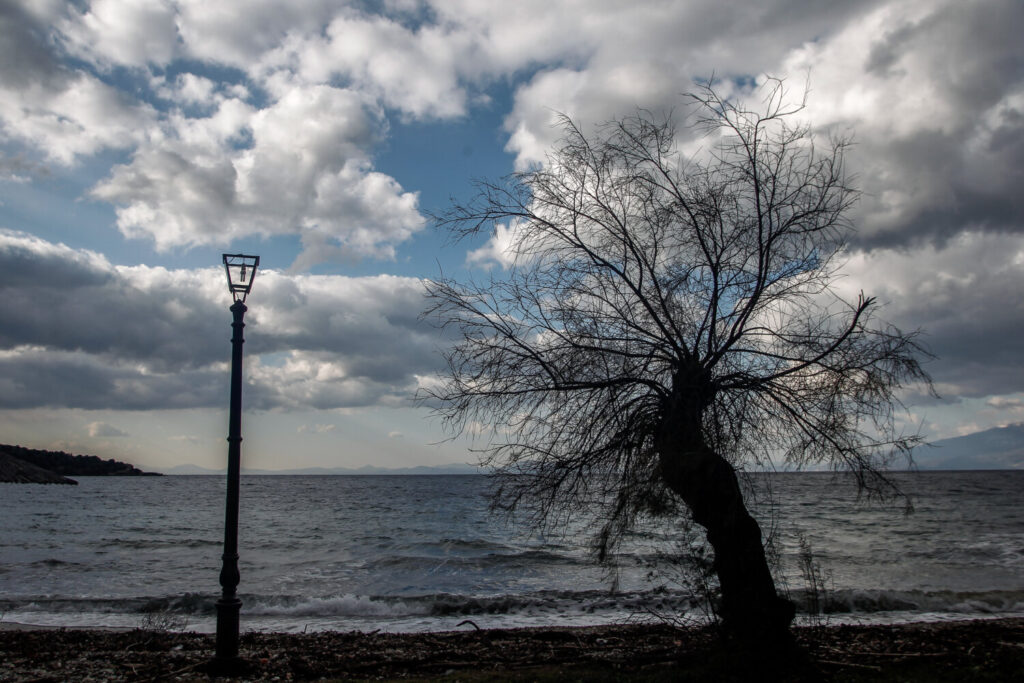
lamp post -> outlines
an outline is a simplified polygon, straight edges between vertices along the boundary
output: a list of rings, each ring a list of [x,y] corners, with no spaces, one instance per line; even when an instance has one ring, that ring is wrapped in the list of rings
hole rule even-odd
[[[224,672],[236,669],[242,663],[238,655],[240,601],[236,594],[239,578],[237,545],[238,524],[241,428],[242,359],[245,300],[250,291],[260,261],[259,256],[239,254],[222,254],[233,302],[230,308],[233,315],[232,357],[231,370],[228,462],[223,563],[219,579],[222,589],[222,596],[217,602],[216,654],[213,665]]]

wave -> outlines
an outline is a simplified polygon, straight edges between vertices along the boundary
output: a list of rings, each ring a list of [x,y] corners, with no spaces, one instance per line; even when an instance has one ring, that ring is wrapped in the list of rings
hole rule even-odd
[[[506,552],[489,552],[485,554],[461,554],[456,550],[450,552],[448,548],[439,548],[437,554],[387,555],[373,559],[364,560],[360,564],[363,568],[390,571],[399,569],[424,570],[443,564],[447,566],[480,569],[499,569],[505,572],[518,569],[536,569],[544,566],[573,567],[591,567],[594,563],[590,557],[582,555],[572,555],[541,549],[510,550]]]
[[[660,591],[656,596],[648,592],[622,593],[611,594],[601,591],[542,591],[527,594],[509,595],[472,596],[444,593],[415,596],[366,596],[346,595],[323,598],[273,598],[268,601],[256,600],[245,610],[252,615],[311,617],[402,617],[421,616],[438,617],[469,616],[485,614],[523,614],[538,613],[589,614],[607,611],[644,611],[654,604],[660,609],[689,610],[695,602],[689,593]]]
[[[43,568],[66,567],[87,567],[81,563],[55,558],[47,558],[31,562],[28,566],[32,568]]]
[[[887,612],[991,615],[1015,613],[1024,613],[1024,590],[968,591],[940,591],[850,590],[829,591],[823,602],[823,611],[827,614],[871,614]],[[797,591],[791,596],[802,611],[807,612],[808,597],[803,591]]]
[[[536,612],[561,613],[588,613],[629,610],[642,611],[653,605],[660,609],[686,609],[694,603],[689,593],[662,590],[653,592],[613,593],[601,591],[544,591],[515,595],[467,595],[441,593],[407,596],[364,595],[346,594],[319,597],[241,594],[244,613],[253,616],[301,617],[431,617],[490,614],[526,614]],[[0,599],[0,611],[18,612],[72,613],[77,612],[146,614],[159,612],[202,615],[215,615],[216,596],[195,593],[170,596],[118,598],[72,598],[39,596],[20,599]]]
[[[162,612],[188,614],[214,614],[216,596],[196,593],[186,593],[178,595],[145,597],[69,597],[35,596],[20,598],[9,598],[0,599],[0,614],[10,612],[71,614],[80,613],[117,614],[136,614],[140,615]]]
[[[211,539],[189,538],[185,539],[173,538],[147,538],[103,538],[93,542],[92,545],[103,548],[110,547],[115,547],[139,550],[144,549],[156,549],[169,548],[173,549],[186,548],[219,547],[224,543],[219,539]]]
[[[508,615],[524,617],[562,617],[567,622],[580,615],[619,617],[642,614],[662,614],[691,615],[703,611],[699,600],[684,590],[656,589],[647,591],[609,593],[605,591],[539,591],[521,594],[475,595],[440,593],[407,596],[343,594],[311,597],[294,595],[241,595],[244,615],[282,620],[350,619],[399,620],[415,617],[430,619],[484,615]],[[959,592],[947,591],[840,590],[827,594],[823,611],[830,616],[878,616],[886,614],[948,616],[994,616],[1024,613],[1024,590]],[[121,598],[60,598],[44,596],[0,600],[0,613],[38,613],[71,615],[77,613],[140,615],[159,613],[210,616],[215,614],[216,595],[187,593],[179,595]],[[790,594],[803,614],[807,612],[808,596],[799,590]]]

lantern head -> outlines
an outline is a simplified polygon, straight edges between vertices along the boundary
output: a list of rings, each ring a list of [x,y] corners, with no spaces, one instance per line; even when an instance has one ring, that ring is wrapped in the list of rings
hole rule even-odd
[[[236,302],[244,302],[251,289],[254,278],[261,258],[256,255],[234,254],[223,254],[223,261],[226,270],[230,292]]]

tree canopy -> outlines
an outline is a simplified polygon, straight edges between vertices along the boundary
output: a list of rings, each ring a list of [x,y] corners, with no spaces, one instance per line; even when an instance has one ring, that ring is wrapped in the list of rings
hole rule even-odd
[[[566,116],[561,119],[563,138],[543,165],[496,182],[480,181],[475,199],[452,207],[436,219],[457,237],[502,232],[507,239],[507,264],[482,283],[440,278],[429,283],[430,315],[460,331],[460,341],[448,353],[448,374],[427,394],[456,433],[478,423],[491,427],[485,459],[507,475],[500,501],[513,507],[535,501],[540,519],[583,508],[603,521],[595,541],[603,555],[637,519],[687,508],[703,526],[722,511],[704,514],[695,487],[706,486],[711,466],[731,477],[737,467],[827,464],[854,473],[862,486],[885,484],[881,472],[894,455],[908,454],[919,436],[902,432],[896,412],[901,389],[913,382],[930,387],[917,337],[876,320],[873,297],[842,298],[834,288],[851,226],[847,217],[857,193],[842,161],[850,142],[843,138],[818,139],[800,118],[803,103],[789,103],[783,83],[771,80],[759,90],[764,102],[756,111],[706,85],[688,97],[685,141],[678,134],[676,113],[660,117],[646,110],[608,123],[589,133]]]

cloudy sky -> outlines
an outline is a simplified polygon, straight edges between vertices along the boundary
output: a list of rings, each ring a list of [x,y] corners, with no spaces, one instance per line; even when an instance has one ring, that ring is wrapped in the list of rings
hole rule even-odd
[[[586,125],[636,110],[676,107],[695,79],[713,75],[738,92],[768,73],[811,88],[804,116],[818,129],[851,133],[857,142],[849,157],[865,193],[853,216],[858,226],[841,286],[879,296],[887,318],[905,329],[924,328],[940,400],[911,399],[909,419],[933,440],[1024,420],[1024,40],[1024,6],[1017,0],[886,0],[728,2],[721,0],[353,0],[0,0],[0,442],[95,453],[157,468],[189,463],[218,468],[226,453],[230,302],[219,261],[222,251],[258,253],[262,259],[247,318],[244,454],[247,467],[402,466],[472,460],[464,442],[440,443],[446,435],[409,397],[440,368],[438,332],[421,322],[421,278],[501,266],[487,261],[493,244],[449,244],[424,216],[471,192],[471,182],[539,163],[558,135],[553,116],[562,111]]]

